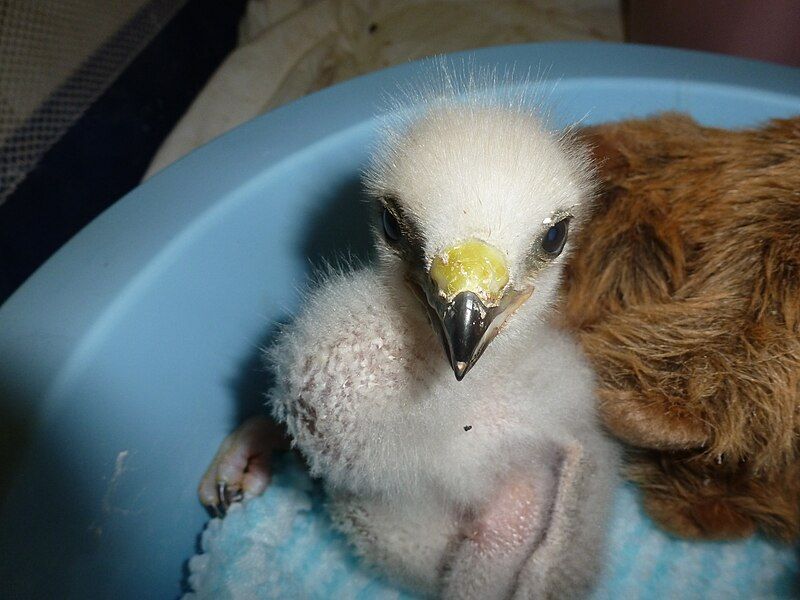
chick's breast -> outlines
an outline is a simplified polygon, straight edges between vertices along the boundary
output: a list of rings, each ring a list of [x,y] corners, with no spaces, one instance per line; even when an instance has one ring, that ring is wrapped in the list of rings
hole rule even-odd
[[[402,306],[404,289],[391,291],[374,270],[367,268],[356,272],[332,275],[311,294],[300,314],[266,353],[266,361],[275,374],[275,386],[271,393],[273,413],[278,420],[285,422],[295,444],[306,457],[313,475],[324,477],[327,483],[356,492],[391,492],[413,483],[419,472],[419,445],[414,442],[415,435],[422,435],[416,423],[419,412],[408,406],[408,398],[421,396],[414,388],[424,384],[435,367],[430,358],[431,349],[437,349],[436,341],[419,310],[407,310]]]

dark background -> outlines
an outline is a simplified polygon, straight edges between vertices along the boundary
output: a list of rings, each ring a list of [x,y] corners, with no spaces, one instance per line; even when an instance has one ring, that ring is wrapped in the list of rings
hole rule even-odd
[[[190,0],[124,71],[111,86],[46,154],[37,166],[0,208],[0,305],[53,253],[101,212],[136,186],[140,181],[157,149],[221,62],[235,48],[238,23],[244,11],[245,0]]]

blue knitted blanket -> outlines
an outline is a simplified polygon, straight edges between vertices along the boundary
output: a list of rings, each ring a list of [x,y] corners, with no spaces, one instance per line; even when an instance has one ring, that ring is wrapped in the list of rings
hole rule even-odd
[[[324,506],[324,495],[319,484],[309,478],[302,464],[294,457],[288,456],[276,462],[274,480],[265,494],[242,505],[233,505],[225,519],[211,519],[202,536],[202,552],[189,560],[189,591],[184,599],[265,599],[288,598],[321,599],[412,599],[413,595],[393,587],[376,574],[365,569],[351,553],[345,538],[333,529]],[[782,598],[800,598],[800,573],[797,550],[756,537],[735,543],[689,542],[674,538],[660,531],[642,512],[637,490],[626,483],[618,488],[607,547],[606,567],[592,599],[679,598],[683,599]]]

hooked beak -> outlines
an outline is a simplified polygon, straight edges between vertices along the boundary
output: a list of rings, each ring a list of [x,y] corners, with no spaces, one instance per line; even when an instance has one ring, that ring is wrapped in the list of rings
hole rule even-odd
[[[525,292],[509,291],[505,293],[500,304],[493,307],[486,307],[476,293],[469,291],[461,292],[449,303],[445,306],[443,313],[437,311],[440,321],[442,341],[457,380],[461,381],[482,355],[487,346],[496,336],[509,316],[530,296],[532,288]]]
[[[508,285],[508,270],[505,255],[495,248],[479,240],[469,240],[444,251],[433,260],[428,278],[419,285],[420,299],[425,303],[431,322],[438,333],[457,380],[461,381],[482,355],[488,345],[496,336],[506,321],[531,295],[533,289],[517,290]]]

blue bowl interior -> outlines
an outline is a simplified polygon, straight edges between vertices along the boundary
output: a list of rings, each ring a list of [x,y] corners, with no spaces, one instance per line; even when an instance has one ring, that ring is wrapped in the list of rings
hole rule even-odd
[[[207,145],[134,190],[73,239],[25,284],[0,310],[0,432],[14,431],[3,443],[5,472],[14,474],[0,509],[0,597],[171,597],[180,594],[184,561],[193,553],[206,516],[194,495],[200,476],[224,435],[244,416],[260,409],[269,378],[260,370],[259,349],[297,306],[313,266],[348,253],[368,259],[370,241],[359,176],[376,134],[386,92],[394,92],[398,83],[418,78],[425,67],[414,63],[353,80],[258,118]],[[543,44],[490,49],[471,53],[474,66],[516,66],[517,73],[550,65],[542,85],[558,122],[601,122],[671,110],[687,111],[705,124],[727,127],[753,126],[769,118],[800,113],[800,72],[791,69],[710,55],[654,48],[597,44]]]

